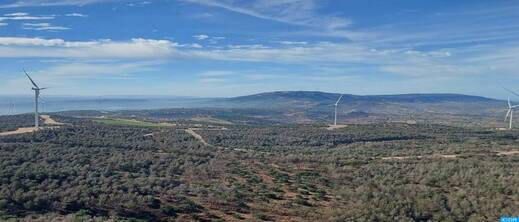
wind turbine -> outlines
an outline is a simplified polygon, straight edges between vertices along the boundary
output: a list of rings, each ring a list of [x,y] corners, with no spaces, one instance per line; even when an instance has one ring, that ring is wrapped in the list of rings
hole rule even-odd
[[[15,113],[15,109],[16,107],[15,103],[11,102],[10,101],[8,113],[7,115],[13,115]]]
[[[42,109],[41,108],[43,114],[44,112],[45,114],[45,104],[46,104],[45,100],[44,100],[41,98],[40,97],[41,102],[40,102]]]
[[[38,109],[39,101],[38,103],[40,92],[41,90],[48,89],[46,88],[40,88],[32,79],[25,70],[23,70],[26,75],[33,85],[32,90],[34,90],[35,94],[35,128],[39,128],[39,116]]]
[[[504,89],[514,95],[519,97],[519,94],[507,88],[503,87]]]
[[[343,96],[343,94],[341,94],[339,98],[335,104],[334,103],[335,109],[334,124],[335,127],[337,124],[337,113],[338,105]]]
[[[513,127],[513,112],[515,108],[519,107],[519,105],[512,106],[509,97],[508,99],[508,110],[505,118],[505,122],[509,117],[509,129],[512,129]]]

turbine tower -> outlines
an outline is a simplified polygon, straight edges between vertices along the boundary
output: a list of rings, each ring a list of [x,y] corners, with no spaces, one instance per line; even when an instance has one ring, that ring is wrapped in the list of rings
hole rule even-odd
[[[10,101],[8,112],[7,116],[8,115],[13,115],[15,113],[15,109],[16,107],[15,103],[11,102]]]
[[[509,129],[512,129],[513,127],[513,112],[515,108],[519,107],[519,105],[512,106],[509,97],[508,99],[508,110],[505,118],[505,122],[509,117]]]
[[[505,118],[505,122],[510,116],[509,129],[512,129],[513,127],[513,112],[515,108],[519,107],[519,105],[512,106],[509,97],[508,100],[508,110]],[[505,90],[514,95],[519,97],[519,94],[507,88],[503,87]]]
[[[334,126],[338,125],[337,124],[337,113],[338,105],[343,96],[343,94],[341,94],[339,98],[335,104],[334,103],[335,109],[334,122]]]
[[[38,103],[40,92],[40,91],[45,89],[47,88],[40,88],[32,79],[25,70],[23,70],[26,75],[33,85],[32,90],[34,90],[35,94],[35,128],[39,128],[39,118],[38,107],[39,101]]]

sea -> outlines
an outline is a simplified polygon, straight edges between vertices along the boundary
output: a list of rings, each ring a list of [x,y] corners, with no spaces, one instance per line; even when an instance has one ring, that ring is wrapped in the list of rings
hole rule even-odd
[[[167,96],[80,96],[46,96],[40,98],[39,105],[40,112],[54,112],[76,110],[96,110],[103,111],[126,110],[159,109],[174,108],[197,108],[213,106],[216,99],[187,97]],[[0,96],[0,115],[10,115],[34,112],[34,97],[28,96]]]

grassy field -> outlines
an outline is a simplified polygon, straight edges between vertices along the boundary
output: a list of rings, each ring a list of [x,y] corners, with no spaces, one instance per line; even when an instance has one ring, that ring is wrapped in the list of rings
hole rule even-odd
[[[108,125],[117,126],[122,126],[143,127],[153,127],[151,128],[158,127],[169,127],[174,126],[174,124],[166,123],[162,123],[146,122],[137,120],[129,119],[95,119],[94,122]]]
[[[210,117],[195,117],[190,119],[193,120],[191,121],[206,123],[210,123],[224,125],[232,125],[235,123],[226,120]]]

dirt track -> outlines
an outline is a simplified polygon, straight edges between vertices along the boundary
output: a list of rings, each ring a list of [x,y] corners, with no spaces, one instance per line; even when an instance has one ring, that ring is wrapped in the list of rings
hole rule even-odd
[[[45,129],[50,129],[59,127],[59,125],[64,125],[64,123],[57,122],[48,115],[41,115],[40,117],[44,120],[43,123],[45,125],[53,125],[55,126],[45,127],[41,127],[38,129],[34,127],[26,127],[20,128],[14,131],[2,132],[0,132],[0,136],[5,136],[21,134],[30,133],[34,132],[38,130]]]
[[[41,115],[40,117],[44,120],[44,124],[47,125],[64,125],[64,123],[62,123],[58,122],[53,119],[48,115]]]
[[[457,155],[453,154],[451,155],[445,154],[430,154],[432,155],[416,156],[402,156],[384,157],[380,158],[383,160],[399,160],[412,159],[433,158],[443,158],[450,159],[459,157],[461,155]],[[495,155],[502,156],[507,156],[519,154],[519,150],[512,150],[510,151],[496,151]],[[473,154],[476,155],[491,155],[489,154]]]
[[[400,160],[409,159],[416,158],[414,159],[429,158],[448,158],[448,159],[452,158],[456,158],[459,156],[455,155],[451,155],[435,154],[431,154],[433,155],[417,156],[401,156],[387,157],[383,157],[380,159],[387,160]]]
[[[195,138],[200,142],[206,146],[213,146],[209,144],[202,138],[202,136],[195,132],[193,129],[189,128],[190,129],[186,129],[185,132],[189,133],[191,135]]]
[[[36,131],[38,130],[34,127],[27,127],[25,128],[20,128],[14,131],[13,131],[4,132],[0,133],[0,137],[1,136],[15,135],[18,134],[31,133]]]
[[[347,125],[331,125],[325,129],[329,130],[333,130],[347,127]]]

